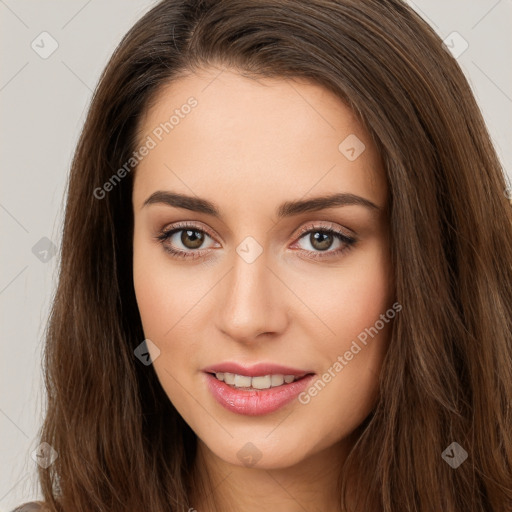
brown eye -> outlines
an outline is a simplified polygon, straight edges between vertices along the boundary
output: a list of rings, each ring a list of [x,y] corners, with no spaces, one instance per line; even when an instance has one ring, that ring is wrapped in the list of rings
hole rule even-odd
[[[320,251],[324,251],[329,249],[335,240],[334,236],[330,233],[325,232],[321,231],[316,231],[310,233],[309,241],[312,247]]]
[[[188,249],[195,249],[199,248],[202,244],[204,240],[204,233],[198,230],[192,230],[188,229],[186,230],[181,230],[182,233],[180,239],[181,243]]]
[[[345,234],[340,230],[330,227],[315,226],[309,225],[302,229],[298,239],[294,245],[298,247],[303,254],[309,258],[316,259],[334,257],[344,252],[354,246],[356,239]]]
[[[204,242],[210,239],[214,243],[213,236],[208,234],[205,230],[199,228],[193,225],[183,224],[178,224],[162,232],[156,237],[160,242],[165,251],[178,258],[187,259],[195,259],[200,257],[211,247],[205,246]]]

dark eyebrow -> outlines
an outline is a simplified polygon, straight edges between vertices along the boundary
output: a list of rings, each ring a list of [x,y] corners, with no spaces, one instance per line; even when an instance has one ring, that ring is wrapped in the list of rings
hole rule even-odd
[[[357,205],[362,206],[376,212],[380,211],[381,208],[368,199],[349,193],[339,193],[331,195],[304,200],[288,201],[280,206],[277,211],[277,216],[280,218],[296,215],[301,213],[348,205]]]
[[[336,194],[303,200],[287,201],[280,205],[276,212],[278,218],[288,217],[307,212],[319,211],[323,209],[348,205],[359,205],[378,213],[381,208],[368,199],[349,193],[338,193]],[[221,218],[220,209],[213,203],[205,199],[178,193],[166,191],[157,191],[147,198],[142,207],[152,204],[163,204],[206,214],[219,218]]]

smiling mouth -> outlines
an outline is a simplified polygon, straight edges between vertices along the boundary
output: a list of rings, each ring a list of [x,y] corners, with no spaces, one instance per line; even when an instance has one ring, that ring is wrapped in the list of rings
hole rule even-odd
[[[251,377],[243,375],[226,372],[207,372],[218,380],[235,389],[255,391],[256,390],[264,390],[284,386],[300,380],[311,374],[311,372],[300,376],[279,374],[271,374]]]

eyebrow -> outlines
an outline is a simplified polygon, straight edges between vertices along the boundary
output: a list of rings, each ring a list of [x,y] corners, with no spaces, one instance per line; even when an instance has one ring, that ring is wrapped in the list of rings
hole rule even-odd
[[[276,213],[278,218],[290,217],[301,213],[318,211],[329,208],[351,205],[358,205],[366,208],[376,213],[382,209],[371,201],[365,198],[349,193],[335,193],[337,194],[323,196],[304,200],[287,201],[283,203],[277,208]],[[213,203],[205,199],[174,192],[166,191],[156,191],[148,197],[141,207],[143,207],[153,204],[164,204],[173,207],[182,208],[193,211],[210,215],[218,218],[222,218],[219,207]]]

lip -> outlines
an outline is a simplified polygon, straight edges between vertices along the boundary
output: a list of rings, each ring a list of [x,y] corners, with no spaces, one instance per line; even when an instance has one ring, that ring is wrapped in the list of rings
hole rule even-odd
[[[222,363],[212,365],[201,370],[206,373],[222,373],[226,372],[253,377],[257,376],[281,374],[286,375],[293,375],[297,377],[301,377],[314,372],[310,370],[303,370],[272,363],[259,363],[252,365],[245,365],[234,362],[220,362]]]
[[[271,413],[292,402],[299,394],[305,390],[314,378],[315,374],[306,375],[299,380],[273,388],[252,391],[238,390],[217,379],[216,377],[209,373],[205,373],[206,383],[209,390],[217,402],[226,409],[235,413],[250,416],[257,416]]]

